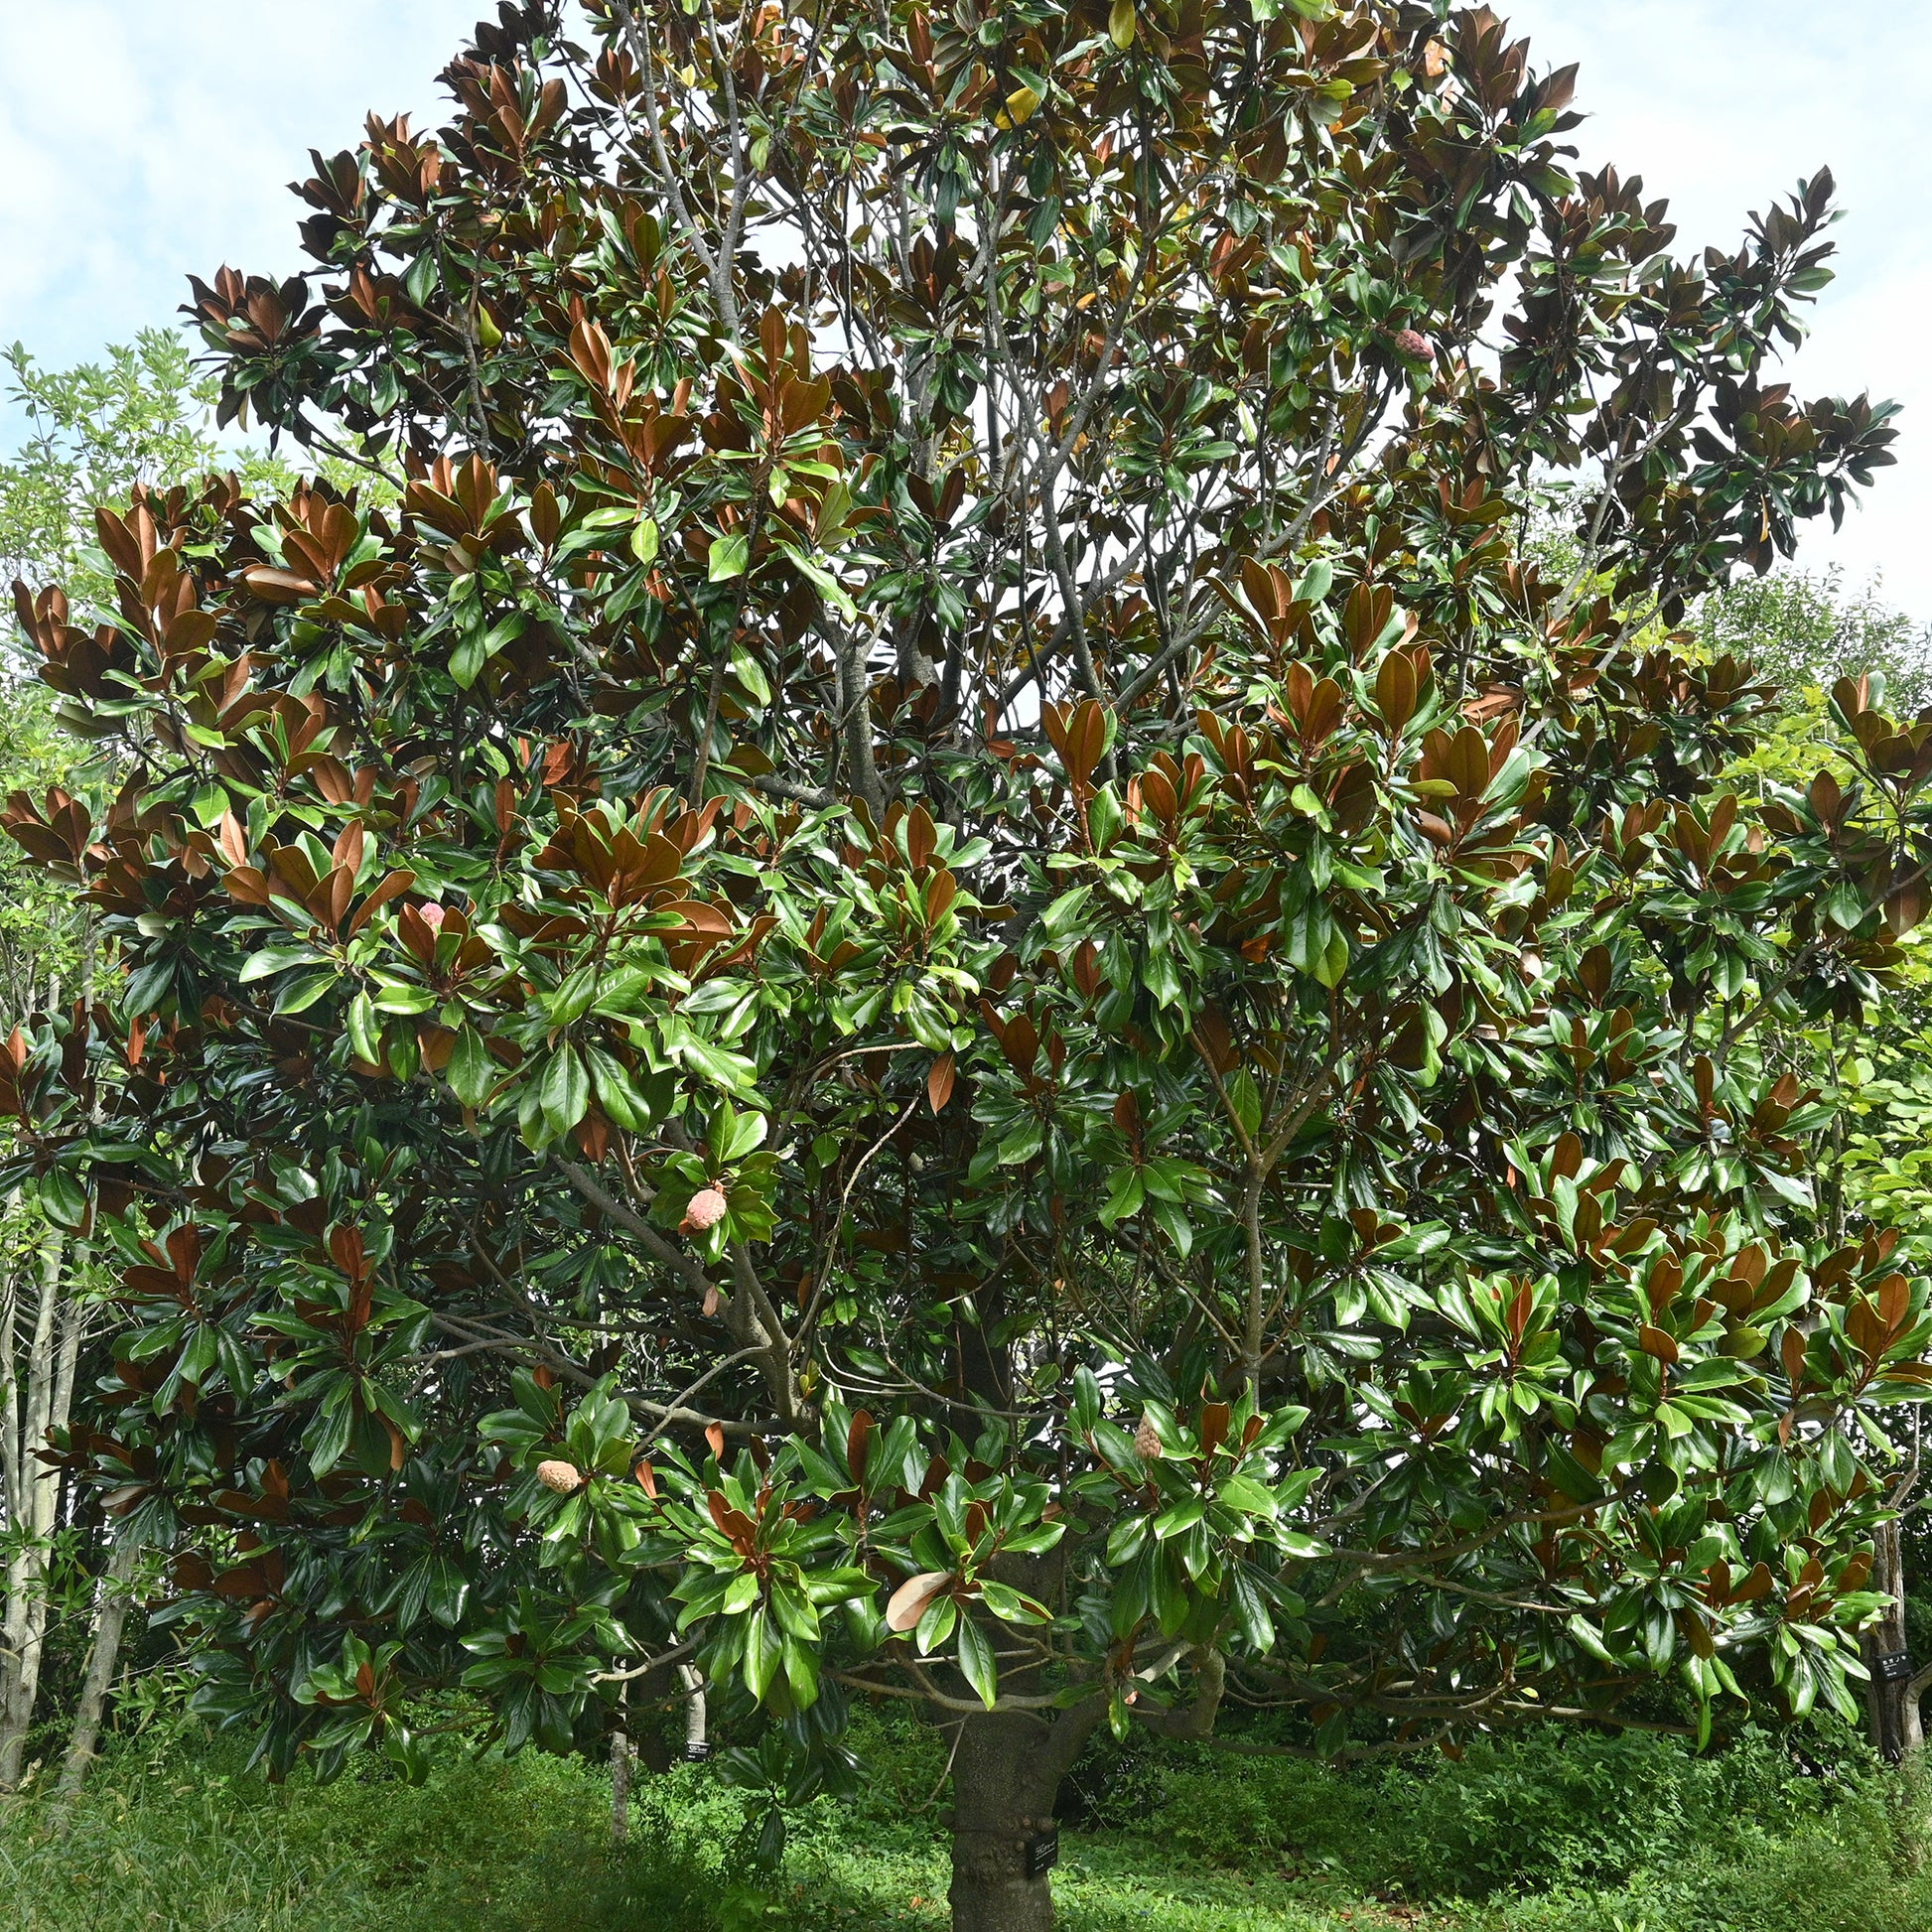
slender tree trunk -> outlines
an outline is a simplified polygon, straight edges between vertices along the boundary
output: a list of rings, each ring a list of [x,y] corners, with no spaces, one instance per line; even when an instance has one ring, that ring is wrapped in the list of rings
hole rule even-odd
[[[844,715],[847,789],[862,797],[878,824],[884,821],[884,792],[875,758],[870,700],[870,678],[865,645],[861,639],[839,635],[834,638],[838,696]]]
[[[709,1754],[708,1716],[705,1681],[700,1671],[688,1663],[658,1665],[625,1689],[626,1701],[633,1688],[646,1709],[660,1711],[675,1698],[683,1706],[684,1733],[682,1752],[655,1723],[647,1724],[638,1735],[629,1733],[627,1711],[620,1713],[620,1725],[626,1733],[629,1784],[634,1782],[639,1764],[651,1775],[663,1775],[681,1756],[687,1760],[705,1757]]]
[[[678,1676],[685,1699],[686,1723],[686,1758],[691,1759],[703,1758],[709,1751],[707,1697],[703,1676],[695,1667],[682,1663],[678,1668]]]
[[[129,1537],[115,1538],[99,1589],[91,1645],[71,1735],[59,1783],[59,1796],[68,1803],[77,1796],[96,1753],[106,1699],[118,1670],[131,1585],[139,1553],[137,1544]]]
[[[1873,1747],[1893,1763],[1915,1755],[1924,1743],[1919,1702],[1924,1688],[1908,1656],[1904,1602],[1906,1585],[1899,1523],[1895,1520],[1881,1524],[1874,1533],[1874,1559],[1869,1587],[1889,1594],[1892,1604],[1864,1634],[1862,1647],[1870,1676],[1865,1697]],[[1903,1665],[1883,1661],[1905,1658]]]
[[[45,1585],[59,1496],[59,1476],[37,1456],[51,1428],[65,1428],[70,1404],[81,1314],[68,1300],[63,1268],[64,1241],[54,1234],[41,1249],[36,1319],[25,1363],[7,1365],[25,1371],[15,1376],[16,1400],[8,1406],[7,1473],[8,1521],[22,1541],[8,1572],[5,1618],[0,1627],[0,1791],[15,1788],[23,1772],[26,1740],[37,1699],[48,1608]]]
[[[627,1701],[627,1694],[621,1702],[611,1740],[612,1806],[612,1830],[614,1843],[621,1846],[626,1842],[629,1829],[629,1808],[632,1765],[632,1750],[627,1728],[627,1715],[622,1707]]]

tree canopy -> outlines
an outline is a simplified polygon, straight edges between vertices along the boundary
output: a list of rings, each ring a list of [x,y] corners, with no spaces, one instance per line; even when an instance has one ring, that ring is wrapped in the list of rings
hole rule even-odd
[[[132,772],[99,822],[63,792],[10,805],[13,838],[86,897],[121,965],[111,986],[14,1035],[0,1073],[23,1180],[121,1255],[124,1320],[100,1413],[66,1446],[175,1557],[176,1616],[208,1633],[207,1709],[259,1726],[274,1767],[378,1741],[407,1764],[424,1699],[464,1691],[510,1744],[595,1736],[622,1681],[681,1662],[775,1726],[754,1772],[796,1793],[844,1772],[839,1718],[852,1694],[915,1698],[952,1725],[957,1926],[1049,1923],[1041,1856],[1055,1779],[1099,1724],[1207,1737],[1227,1711],[1275,1710],[1265,1749],[1414,1748],[1538,1712],[1612,1722],[1639,1686],[1673,1674],[1704,1724],[1724,1696],[1852,1707],[1885,1406],[1923,1394],[1928,1293],[1883,1232],[1832,1238],[1807,1176],[1819,1093],[1765,1019],[1859,1015],[1926,907],[1932,724],[1897,724],[1856,679],[1833,694],[1846,772],[1739,801],[1719,780],[1761,729],[1766,687],[1674,628],[1738,567],[1762,570],[1888,460],[1888,408],[1796,397],[1776,371],[1831,256],[1828,175],[1754,217],[1739,249],[1685,263],[1638,180],[1572,170],[1572,72],[1541,73],[1487,8],[1310,0],[751,7],[506,4],[448,71],[455,117],[437,137],[381,120],[304,183],[306,274],[195,284],[223,413],[371,472],[374,497],[321,479],[259,504],[227,479],[100,514],[118,611],[87,628],[56,589],[16,595],[64,719]],[[1556,479],[1575,568],[1550,575],[1528,538]]]

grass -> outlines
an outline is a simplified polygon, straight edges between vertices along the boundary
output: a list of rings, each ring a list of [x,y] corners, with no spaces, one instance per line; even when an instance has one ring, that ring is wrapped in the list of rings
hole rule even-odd
[[[1932,1932],[1932,1876],[1918,1857],[1919,1792],[1842,1748],[1828,1776],[1799,1776],[1780,1741],[1759,1735],[1704,1760],[1668,1742],[1546,1733],[1474,1750],[1460,1763],[1340,1775],[1290,1761],[1103,1752],[1081,1774],[1082,1831],[1067,1833],[1055,1889],[1065,1932],[1350,1932],[1398,1926],[1430,1932]],[[271,1790],[225,1746],[192,1735],[124,1743],[102,1765],[64,1837],[48,1804],[30,1793],[0,1809],[0,1927],[6,1932],[595,1932],[677,1926],[679,1932],[835,1932],[857,1927],[944,1927],[945,1842],[930,1806],[939,1752],[932,1734],[867,1720],[863,1741],[880,1774],[855,1806],[820,1801],[795,1818],[782,1871],[754,1883],[737,1855],[746,1838],[746,1800],[696,1768],[641,1782],[631,1844],[610,1845],[606,1780],[581,1760],[449,1757],[416,1789],[372,1769],[323,1787],[303,1778]]]

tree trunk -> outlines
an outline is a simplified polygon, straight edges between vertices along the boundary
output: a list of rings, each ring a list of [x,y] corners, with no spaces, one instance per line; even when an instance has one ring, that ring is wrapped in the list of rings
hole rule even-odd
[[[118,1669],[131,1584],[140,1551],[131,1537],[115,1539],[100,1587],[90,1650],[71,1735],[59,1782],[59,1796],[68,1803],[77,1796],[96,1753],[106,1699]]]
[[[59,1475],[37,1456],[49,1430],[67,1427],[84,1312],[66,1294],[63,1239],[52,1234],[40,1253],[38,1308],[22,1374],[14,1358],[14,1296],[0,1317],[4,1350],[0,1352],[0,1375],[7,1379],[6,1437],[1,1446],[9,1526],[23,1538],[8,1572],[4,1624],[0,1624],[0,1791],[15,1789],[23,1773],[26,1741],[36,1704],[48,1611],[46,1581],[59,1497]]]
[[[846,789],[860,795],[873,815],[875,824],[882,823],[885,811],[884,792],[875,758],[870,700],[871,683],[866,645],[861,639],[840,632],[833,635],[835,676],[846,736]]]
[[[618,1725],[613,1730],[610,1749],[612,1784],[612,1831],[614,1843],[621,1847],[627,1841],[629,1830],[629,1806],[632,1765],[631,1745],[621,1711]]]
[[[949,1894],[953,1932],[1052,1932],[1054,1913],[1050,1878],[1044,1868],[1030,1872],[1030,1850],[1054,1837],[1053,1806],[1058,1787],[1104,1715],[1105,1699],[1096,1697],[1049,1722],[1029,1713],[974,1715],[959,1720],[953,1763],[952,1876]]]
[[[1052,1932],[1054,1913],[1049,1876],[1028,1876],[1028,1846],[1053,1831],[1051,1812],[1058,1779],[1045,1776],[1039,1766],[1048,1732],[1039,1721],[1019,1714],[963,1718],[953,1767],[952,1877],[949,1895],[953,1932]]]
[[[1917,1753],[1924,1743],[1919,1704],[1924,1688],[1912,1667],[1907,1650],[1904,1599],[1906,1589],[1899,1522],[1895,1520],[1880,1524],[1874,1533],[1874,1559],[1869,1587],[1889,1594],[1892,1603],[1865,1633],[1862,1645],[1870,1676],[1865,1697],[1873,1747],[1894,1764]]]
[[[710,1749],[708,1730],[708,1706],[704,1680],[701,1673],[692,1665],[682,1664],[678,1666],[678,1676],[685,1700],[686,1739],[685,1754],[687,1759],[694,1760],[706,1757]]]

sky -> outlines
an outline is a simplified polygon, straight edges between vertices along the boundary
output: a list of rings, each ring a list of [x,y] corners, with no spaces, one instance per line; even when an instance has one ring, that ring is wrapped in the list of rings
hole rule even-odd
[[[1589,118],[1569,137],[1587,168],[1610,162],[1671,202],[1679,254],[1739,242],[1748,216],[1828,165],[1837,177],[1845,218],[1835,227],[1838,278],[1810,312],[1811,339],[1790,366],[1798,395],[1869,393],[1902,403],[1897,467],[1879,473],[1873,491],[1835,537],[1826,518],[1801,527],[1800,565],[1841,569],[1855,586],[1881,577],[1884,596],[1923,623],[1932,623],[1932,73],[1923,54],[1932,0],[1520,0],[1494,9],[1531,41],[1534,64],[1545,69],[1581,63],[1577,104]]]
[[[244,0],[0,0],[0,342],[22,341],[45,363],[73,362],[174,314],[189,275],[228,265],[281,273],[301,265],[293,227],[302,210],[283,185],[308,174],[307,149],[353,146],[367,108],[440,119],[435,75],[484,6],[481,0],[333,0],[325,9]],[[1543,67],[1581,63],[1578,103],[1590,117],[1573,137],[1587,166],[1610,160],[1671,200],[1683,249],[1737,242],[1747,213],[1827,164],[1841,181],[1840,279],[1816,306],[1813,338],[1791,371],[1801,394],[1874,392],[1904,403],[1899,463],[1835,539],[1825,524],[1808,526],[1800,562],[1839,569],[1856,585],[1880,576],[1885,597],[1932,624],[1932,65],[1922,57],[1932,0],[1496,0]]]
[[[334,0],[315,6],[252,0],[0,0],[0,343],[23,342],[43,363],[69,364],[174,315],[193,272],[207,278],[224,263],[252,272],[286,273],[302,265],[295,223],[309,211],[285,187],[310,175],[309,149],[331,154],[357,144],[366,111],[412,111],[420,124],[440,124],[445,99],[434,78],[492,0]]]

